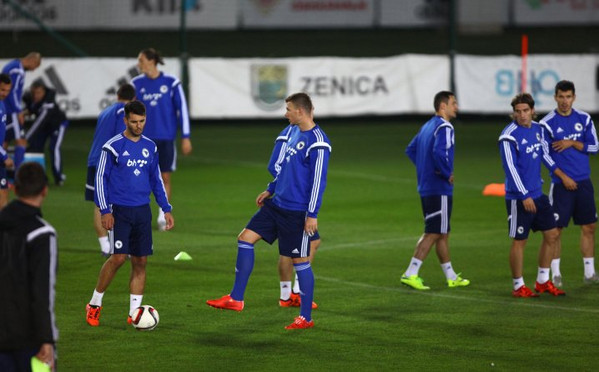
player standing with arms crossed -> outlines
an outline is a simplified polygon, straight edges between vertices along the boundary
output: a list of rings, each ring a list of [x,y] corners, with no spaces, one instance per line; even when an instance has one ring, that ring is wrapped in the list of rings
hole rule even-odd
[[[587,284],[599,284],[599,277],[596,273],[594,264],[595,238],[597,215],[594,197],[594,189],[590,177],[590,169],[589,154],[596,154],[599,150],[599,144],[596,131],[592,120],[589,114],[572,107],[576,97],[574,83],[564,80],[557,83],[554,98],[557,104],[557,108],[545,116],[540,122],[547,132],[546,139],[549,143],[550,154],[558,166],[567,176],[564,180],[552,173],[552,181],[549,198],[554,210],[557,215],[558,241],[551,265],[553,283],[558,287],[562,287],[562,278],[560,268],[561,244],[561,233],[563,228],[567,227],[571,216],[575,224],[581,227],[580,247],[583,259],[584,274],[583,282]]]
[[[8,114],[7,125],[7,131],[3,146],[6,148],[8,143],[13,140],[15,141],[14,156],[15,170],[19,167],[23,160],[27,145],[27,142],[23,135],[24,113],[21,104],[25,80],[25,71],[33,71],[39,67],[41,63],[41,54],[37,52],[30,52],[25,57],[11,61],[3,67],[2,72],[10,76],[12,83],[11,91],[5,102]]]
[[[409,266],[401,278],[401,283],[418,290],[427,290],[431,288],[424,285],[422,279],[418,274],[420,268],[434,244],[443,271],[446,277],[448,288],[469,286],[470,281],[455,273],[450,261],[449,244],[450,220],[452,208],[454,149],[454,129],[449,121],[457,116],[458,107],[455,95],[448,91],[441,91],[436,94],[434,98],[435,115],[421,127],[420,131],[409,144],[405,153],[416,166],[418,185],[418,191],[420,195],[425,223],[425,231],[419,240]]]
[[[317,218],[326,184],[327,170],[331,146],[326,135],[313,120],[313,107],[310,97],[304,93],[296,93],[286,98],[286,112],[285,116],[294,127],[289,134],[285,159],[281,164],[281,169],[277,176],[256,199],[256,203],[260,208],[239,235],[235,282],[231,293],[218,299],[206,301],[208,305],[217,308],[241,311],[244,307],[244,294],[254,263],[254,244],[261,239],[271,244],[278,238],[280,255],[290,257],[297,273],[301,290],[301,298],[300,315],[285,329],[301,329],[314,327],[314,323],[311,316],[314,286],[314,277],[309,260],[310,252],[309,238],[318,230]]]
[[[102,151],[102,147],[109,139],[122,132],[126,129],[124,119],[124,105],[129,102],[135,99],[135,88],[130,84],[124,84],[117,90],[117,102],[103,110],[99,115],[90,151],[88,157],[88,164],[87,179],[85,189],[85,200],[93,202],[95,193],[95,178],[98,162]],[[105,256],[110,255],[110,245],[107,232],[102,226],[101,219],[101,215],[98,206],[94,206],[94,226],[101,249],[101,253]]]
[[[176,168],[176,146],[175,141],[177,134],[177,128],[181,128],[181,149],[184,155],[189,155],[192,151],[192,146],[190,138],[190,127],[187,104],[181,83],[176,77],[166,74],[158,70],[157,65],[165,63],[156,49],[150,48],[141,51],[138,56],[138,67],[142,74],[132,79],[132,83],[137,93],[137,99],[145,104],[148,114],[148,119],[145,135],[156,143],[158,149],[161,173],[168,199],[171,195],[171,174]],[[159,210],[157,219],[159,230],[164,231],[165,221],[163,211]]]
[[[113,279],[116,273],[130,255],[132,267],[130,283],[130,308],[127,322],[131,324],[131,313],[141,305],[145,286],[147,256],[153,254],[150,201],[150,193],[154,194],[156,201],[165,213],[166,231],[174,227],[174,221],[160,174],[157,149],[153,141],[142,135],[144,129],[146,115],[145,106],[139,101],[131,101],[124,106],[126,128],[124,132],[112,138],[103,146],[96,174],[96,203],[102,215],[101,220],[103,228],[112,231],[110,235],[111,255],[105,262],[100,272],[95,290],[89,303],[86,308],[86,321],[91,326],[98,326],[104,293]]]
[[[555,287],[549,277],[549,270],[552,256],[559,236],[552,208],[546,195],[542,192],[541,161],[555,174],[561,177],[566,175],[556,165],[550,155],[541,125],[533,121],[535,101],[529,93],[523,93],[515,96],[511,102],[514,120],[504,128],[499,138],[499,148],[505,174],[506,206],[508,217],[509,236],[513,239],[509,259],[513,282],[513,297],[538,297],[539,295],[530,290],[525,284],[523,277],[524,250],[530,230],[543,232],[543,237],[538,258],[538,272],[535,288],[535,292],[547,292],[555,296],[564,296],[564,292]]]

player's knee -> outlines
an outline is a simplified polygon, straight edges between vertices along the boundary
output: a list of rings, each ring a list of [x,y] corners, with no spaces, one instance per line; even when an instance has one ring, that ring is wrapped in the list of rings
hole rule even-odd
[[[112,254],[109,259],[112,264],[117,268],[118,268],[123,265],[126,260],[126,255],[124,254]]]
[[[547,242],[552,244],[557,242],[559,240],[560,234],[559,230],[556,228],[546,231],[544,235]]]
[[[596,230],[596,223],[591,223],[593,224],[582,225],[581,227],[583,234],[588,235],[594,235],[594,234]]]

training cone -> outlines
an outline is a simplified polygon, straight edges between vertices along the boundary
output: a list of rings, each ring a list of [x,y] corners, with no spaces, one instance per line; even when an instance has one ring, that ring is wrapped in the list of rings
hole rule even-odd
[[[496,196],[501,197],[505,196],[505,187],[503,183],[499,184],[500,183],[493,183],[485,186],[482,193],[485,196]]]
[[[191,261],[192,259],[192,257],[187,253],[183,251],[179,253],[174,257],[175,262],[176,261]]]

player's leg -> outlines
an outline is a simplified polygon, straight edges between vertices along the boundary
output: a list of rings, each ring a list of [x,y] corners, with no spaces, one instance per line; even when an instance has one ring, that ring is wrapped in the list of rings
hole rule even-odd
[[[577,197],[575,209],[573,215],[574,219],[574,223],[581,226],[580,250],[582,254],[584,270],[584,276],[583,280],[585,284],[599,284],[599,276],[595,273],[594,254],[595,235],[597,218],[597,214],[594,196],[594,189],[591,180],[585,180],[578,183]]]
[[[153,254],[152,223],[152,218],[151,209],[149,205],[131,208],[134,214],[133,225],[129,240],[129,251],[132,269],[129,283],[130,289],[130,308],[127,319],[127,323],[131,324],[131,317],[136,308],[142,305],[146,279],[146,273],[147,257]]]
[[[551,267],[551,278],[555,286],[562,287],[563,283],[561,269],[560,270],[561,260],[561,252],[562,248],[561,243],[561,235],[564,228],[567,227],[574,211],[576,196],[576,192],[572,191],[566,189],[563,183],[552,183],[548,194],[549,200],[556,218],[556,225],[558,229],[558,240],[555,246],[550,267]]]
[[[530,226],[532,222],[533,215],[525,211],[521,200],[509,200],[505,200],[508,217],[508,236],[513,239],[510,249],[509,256],[510,269],[512,274],[513,290],[512,295],[515,297],[538,297],[538,295],[529,289],[525,284],[523,277],[523,273],[524,251],[530,230]]]
[[[543,195],[535,200],[536,210],[531,227],[534,231],[542,231],[543,237],[538,258],[538,271],[537,280],[535,286],[535,291],[540,293],[547,292],[555,296],[561,296],[566,294],[554,286],[550,278],[550,268],[551,264],[559,237],[559,232],[557,227],[553,209],[547,196]]]
[[[315,255],[320,245],[321,241],[318,232],[316,232],[314,236],[310,237],[310,263],[313,264]],[[292,292],[295,293],[299,294],[300,290],[300,288],[298,278],[296,273]],[[293,267],[292,264],[291,262],[291,267]]]
[[[285,307],[290,307],[295,305],[291,299],[292,289],[292,280],[294,273],[293,267],[293,263],[290,257],[279,256],[278,265],[278,269],[280,281],[280,294],[279,305]]]
[[[561,236],[563,229],[558,227],[558,234],[557,241],[555,245],[555,249],[554,249],[550,266],[551,272],[551,277],[553,282],[556,287],[562,287],[563,284],[561,270],[560,265],[561,267]]]
[[[147,256],[137,256],[131,255],[131,262],[132,268],[130,280],[130,308],[127,320],[129,324],[133,313],[142,303],[146,279],[146,274]]]
[[[68,121],[64,121],[64,122],[60,124],[59,128],[51,133],[50,138],[50,150],[52,166],[52,170],[55,182],[55,184],[60,186],[63,185],[64,181],[66,177],[62,172],[62,163],[61,148],[65,133],[68,125]]]
[[[595,269],[594,260],[594,245],[595,239],[596,223],[590,223],[592,224],[581,225],[581,251],[583,259],[584,271],[584,282],[588,284],[599,284],[599,278],[596,273]]]

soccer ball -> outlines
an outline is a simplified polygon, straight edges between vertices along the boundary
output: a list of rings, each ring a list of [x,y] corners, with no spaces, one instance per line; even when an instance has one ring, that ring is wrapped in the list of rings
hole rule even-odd
[[[142,305],[136,309],[133,313],[132,318],[132,324],[135,329],[142,331],[149,331],[154,329],[158,325],[159,321],[159,315],[156,309],[149,305]]]

